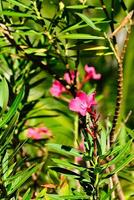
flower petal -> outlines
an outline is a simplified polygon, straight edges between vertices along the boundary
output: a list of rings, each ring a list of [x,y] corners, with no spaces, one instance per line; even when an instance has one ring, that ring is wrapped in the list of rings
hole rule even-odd
[[[87,94],[85,92],[81,91],[79,91],[76,96],[83,102],[86,102],[87,100]]]
[[[61,92],[65,92],[65,87],[57,80],[56,79],[53,83],[51,89],[50,87],[50,92],[53,96],[58,97],[63,93]]]
[[[88,108],[97,104],[95,100],[95,94],[96,96],[95,92],[93,93],[92,93],[86,97],[88,97]]]
[[[69,109],[76,112],[79,112],[80,108],[81,110],[80,106],[81,102],[79,98],[77,97],[73,99],[72,99],[69,104]]]
[[[37,129],[31,128],[30,129],[29,127],[27,136],[30,138],[38,140],[42,138],[40,134],[35,130]]]
[[[95,68],[93,66],[89,67],[88,65],[85,65],[85,70],[86,74],[85,77],[86,81],[90,79],[100,80],[99,79],[101,78],[101,74],[97,73],[96,72]]]

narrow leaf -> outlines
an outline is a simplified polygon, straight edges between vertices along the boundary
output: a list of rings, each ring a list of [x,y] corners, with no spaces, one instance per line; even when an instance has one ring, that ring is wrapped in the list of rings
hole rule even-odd
[[[60,34],[74,30],[79,29],[85,27],[87,27],[87,24],[83,25],[81,25],[82,21],[69,27],[61,32],[60,33]]]
[[[2,109],[2,113],[6,110],[8,102],[9,96],[8,84],[7,83],[5,79],[4,78],[0,84],[0,106]]]
[[[64,35],[60,35],[59,38],[64,39],[83,39],[96,40],[100,40],[105,38],[103,37],[95,36],[88,34],[66,34]]]
[[[17,6],[22,7],[29,9],[31,8],[21,3],[17,0],[18,1],[14,0],[9,0],[7,1]]]
[[[88,7],[88,5],[74,5],[70,6],[66,6],[67,9],[84,9]]]
[[[70,170],[64,168],[58,167],[51,167],[51,169],[57,172],[58,172],[68,175],[74,176],[78,176],[79,178],[80,175]]]
[[[129,141],[122,149],[116,157],[108,163],[104,165],[108,166],[107,167],[117,163],[121,161],[122,159],[122,157],[124,157],[128,151],[132,142],[133,141]]]
[[[40,168],[40,164],[34,167],[32,167],[26,170],[21,172],[19,175],[19,177],[14,179],[11,183],[10,190],[8,191],[8,195],[9,195],[13,193],[19,188],[20,188],[21,185],[24,184],[25,181],[34,173]],[[13,177],[12,178],[13,180]]]
[[[50,194],[46,194],[49,195],[47,196],[53,199],[54,200],[87,200],[90,198],[85,195],[66,195],[62,196]]]
[[[12,139],[12,137],[14,132],[15,126],[16,128],[16,123],[18,119],[19,115],[18,112],[16,112],[9,124],[8,126],[2,134],[0,141],[0,147],[1,145],[0,150],[1,155],[8,144],[9,144]]]
[[[87,25],[94,29],[98,31],[102,30],[96,26],[91,19],[88,19],[90,18],[85,15],[81,13],[76,13]]]
[[[119,0],[120,3],[124,11],[128,10],[127,9],[127,8],[123,0]]]
[[[116,169],[111,173],[113,174],[117,173],[123,169],[125,167],[132,161],[134,160],[134,152],[133,154],[129,156],[124,160],[123,161],[120,165],[119,163],[119,166],[116,166]]]
[[[57,153],[68,156],[75,156],[80,157],[81,156],[78,151],[78,150],[75,149],[71,147],[63,145],[57,144],[48,143],[47,145],[46,143],[46,145],[48,149],[48,151],[54,152]]]
[[[61,166],[66,167],[73,169],[77,169],[81,171],[83,170],[84,172],[85,168],[78,165],[75,165],[71,163],[66,160],[54,159],[52,159],[55,163],[61,165]]]
[[[14,17],[26,17],[35,18],[35,16],[30,14],[18,12],[11,11],[5,10],[4,11],[0,11],[0,15],[4,15]]]
[[[109,47],[101,46],[95,46],[97,47],[86,48],[83,50],[90,51],[94,51],[101,50],[105,50],[109,49]]]
[[[24,195],[22,199],[23,200],[31,200],[32,192],[31,194],[30,188],[29,188]]]
[[[20,103],[23,97],[24,89],[23,87],[20,92],[15,99],[9,110],[3,118],[1,122],[0,120],[0,128],[3,126],[10,120],[17,110]]]

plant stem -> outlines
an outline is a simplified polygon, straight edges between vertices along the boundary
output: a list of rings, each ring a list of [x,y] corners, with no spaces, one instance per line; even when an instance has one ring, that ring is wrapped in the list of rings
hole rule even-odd
[[[78,120],[79,122],[79,116],[77,115],[75,116],[74,125],[74,147],[77,148],[78,144],[78,133],[79,125]]]
[[[123,49],[121,53],[120,58],[118,61],[118,78],[117,82],[118,80],[117,87],[117,95],[115,111],[113,119],[112,128],[110,134],[110,145],[111,147],[114,143],[116,138],[115,132],[116,134],[116,130],[118,126],[118,121],[120,117],[121,106],[123,98],[123,63],[125,54],[127,47],[128,42],[130,33],[131,33],[131,25],[128,30],[127,35],[125,40]]]

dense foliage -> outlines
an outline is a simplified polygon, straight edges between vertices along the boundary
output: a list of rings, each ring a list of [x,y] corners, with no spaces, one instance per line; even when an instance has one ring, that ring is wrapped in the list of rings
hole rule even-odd
[[[132,39],[133,27],[133,1],[113,0],[107,1],[99,0],[62,1],[54,0],[50,1],[40,0],[0,0],[0,7],[0,119],[0,199],[25,200],[35,199],[37,200],[44,199],[48,200],[95,199],[103,200],[110,199],[133,199],[134,195],[133,187],[134,181],[134,162],[133,164],[134,155],[133,138],[134,138],[132,109],[134,109],[133,104],[133,96],[132,92],[133,86],[133,52],[134,43]]]

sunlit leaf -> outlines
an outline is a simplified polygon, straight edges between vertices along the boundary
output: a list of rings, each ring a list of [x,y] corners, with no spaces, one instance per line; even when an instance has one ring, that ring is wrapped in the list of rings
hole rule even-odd
[[[62,196],[56,195],[48,194],[48,197],[51,197],[51,200],[53,199],[54,200],[66,200],[64,199],[68,200],[66,199],[71,200],[80,200],[78,199],[83,200],[87,200],[90,198],[85,195],[66,195]]]
[[[131,128],[125,127],[126,130],[131,137],[134,138],[134,130],[129,129]]]
[[[29,9],[31,8],[29,7],[24,4],[23,4],[17,0],[18,1],[14,0],[8,0],[8,2],[12,3],[12,4],[17,6],[22,7]]]
[[[88,5],[73,5],[71,6],[66,6],[66,8],[71,9],[84,9],[88,7]]]
[[[7,107],[9,96],[9,92],[8,85],[5,79],[3,79],[0,83],[0,107],[2,108],[2,112],[1,115],[7,108]]]
[[[105,38],[103,37],[95,36],[88,34],[67,34],[63,35],[60,35],[59,38],[64,39],[75,39],[73,40],[77,39],[81,39],[92,40],[102,40]]]
[[[23,200],[31,200],[31,196],[32,196],[30,188],[29,188],[24,195],[22,199]]]
[[[60,166],[67,167],[73,169],[77,169],[81,171],[84,170],[85,170],[85,168],[78,165],[75,165],[71,163],[66,160],[62,159],[64,160],[56,159],[53,158],[52,160],[57,164],[62,165]]]
[[[109,49],[109,47],[101,46],[95,46],[97,47],[86,48],[83,50],[91,51],[104,50]]]
[[[4,11],[0,11],[0,15],[2,15],[14,17],[25,17],[30,18],[28,17],[32,18],[35,18],[35,16],[30,14],[18,12],[11,11],[5,10]]]
[[[54,152],[57,153],[68,156],[75,156],[80,157],[80,155],[78,151],[78,150],[75,149],[71,147],[63,145],[49,143],[47,144],[46,145],[48,149],[48,151]]]

